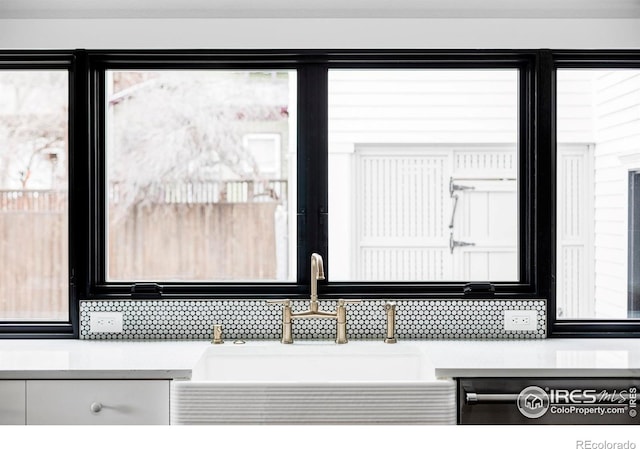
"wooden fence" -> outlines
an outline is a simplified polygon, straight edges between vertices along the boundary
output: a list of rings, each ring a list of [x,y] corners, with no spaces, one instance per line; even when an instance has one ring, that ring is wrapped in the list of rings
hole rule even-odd
[[[273,280],[276,276],[276,228],[275,213],[277,205],[283,203],[287,196],[287,182],[283,180],[266,180],[260,181],[241,180],[217,182],[197,182],[166,184],[149,189],[144,205],[132,207],[124,214],[118,212],[122,193],[120,185],[112,184],[109,195],[111,211],[108,235],[109,256],[107,278],[111,280],[198,281]]]
[[[286,182],[257,183],[242,181],[225,185],[185,184],[164,189],[161,198],[149,205],[132,207],[122,220],[110,220],[108,232],[108,280],[210,281],[233,280],[270,280],[276,278],[276,209],[286,195]],[[0,320],[66,320],[68,316],[68,201],[66,192],[42,191],[5,191],[0,192]],[[111,207],[117,207],[117,191],[115,187],[110,193]]]
[[[0,320],[68,320],[68,202],[66,192],[40,191],[0,191]]]
[[[275,211],[277,203],[264,203],[169,204],[137,207],[123,220],[110,223],[108,277],[112,280],[172,280],[181,281],[246,280],[274,279],[276,274]]]

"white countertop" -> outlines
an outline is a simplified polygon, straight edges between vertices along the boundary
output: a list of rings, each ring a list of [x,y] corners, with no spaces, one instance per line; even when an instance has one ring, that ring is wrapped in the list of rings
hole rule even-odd
[[[640,377],[640,339],[548,339],[544,340],[505,340],[501,341],[449,340],[422,340],[400,341],[396,345],[420,345],[430,357],[437,377],[552,377]],[[208,341],[93,341],[71,340],[0,340],[0,379],[23,379],[28,378],[51,379],[69,378],[78,379],[104,378],[139,379],[182,379],[191,377],[191,370],[206,348],[211,346]],[[358,341],[352,340],[348,345],[358,345]]]
[[[100,378],[137,379],[189,378],[193,367],[205,349],[211,343],[204,341],[96,341],[74,340],[0,340],[0,378],[9,379],[59,379],[63,378],[86,379]]]
[[[428,354],[431,358],[438,377],[549,377],[553,376],[570,377],[640,377],[640,339],[547,339],[543,340],[466,341],[430,341]]]

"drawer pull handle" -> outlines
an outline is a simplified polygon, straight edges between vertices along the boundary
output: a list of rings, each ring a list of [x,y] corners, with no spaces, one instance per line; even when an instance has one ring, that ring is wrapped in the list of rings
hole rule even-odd
[[[91,404],[90,409],[92,413],[97,413],[101,411],[103,406],[102,405],[102,404],[98,402],[95,402]]]

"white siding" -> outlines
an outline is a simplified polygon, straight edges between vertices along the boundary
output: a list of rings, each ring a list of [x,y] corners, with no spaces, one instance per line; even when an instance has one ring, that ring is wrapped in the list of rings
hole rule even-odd
[[[557,283],[558,313],[563,318],[583,318],[622,319],[627,317],[628,201],[628,169],[636,168],[628,161],[640,153],[640,71],[634,70],[559,70],[558,75],[559,90],[558,101],[558,248]],[[572,142],[590,143],[594,153],[586,159]]]
[[[559,70],[557,74],[558,89],[557,100],[558,104],[557,113],[557,139],[559,144],[586,143],[595,143],[595,120],[593,108],[593,75],[590,71],[578,70]]]
[[[597,132],[594,162],[595,242],[595,282],[596,316],[600,318],[627,318],[628,214],[628,169],[635,168],[624,163],[624,155],[640,154],[640,71],[619,70],[596,74],[595,80]]]
[[[367,71],[331,70],[329,76],[329,122],[330,150],[357,143],[515,143],[517,139],[517,70],[511,70],[463,70]]]

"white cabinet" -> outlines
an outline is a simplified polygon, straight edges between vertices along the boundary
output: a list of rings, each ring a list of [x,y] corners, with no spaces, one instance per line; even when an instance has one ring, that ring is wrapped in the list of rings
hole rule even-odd
[[[25,380],[0,380],[0,425],[25,425]]]
[[[121,425],[132,424],[137,425],[160,424],[169,425],[169,380],[26,380],[26,423],[40,425],[58,424],[71,425],[83,424],[94,425],[110,424]]]

